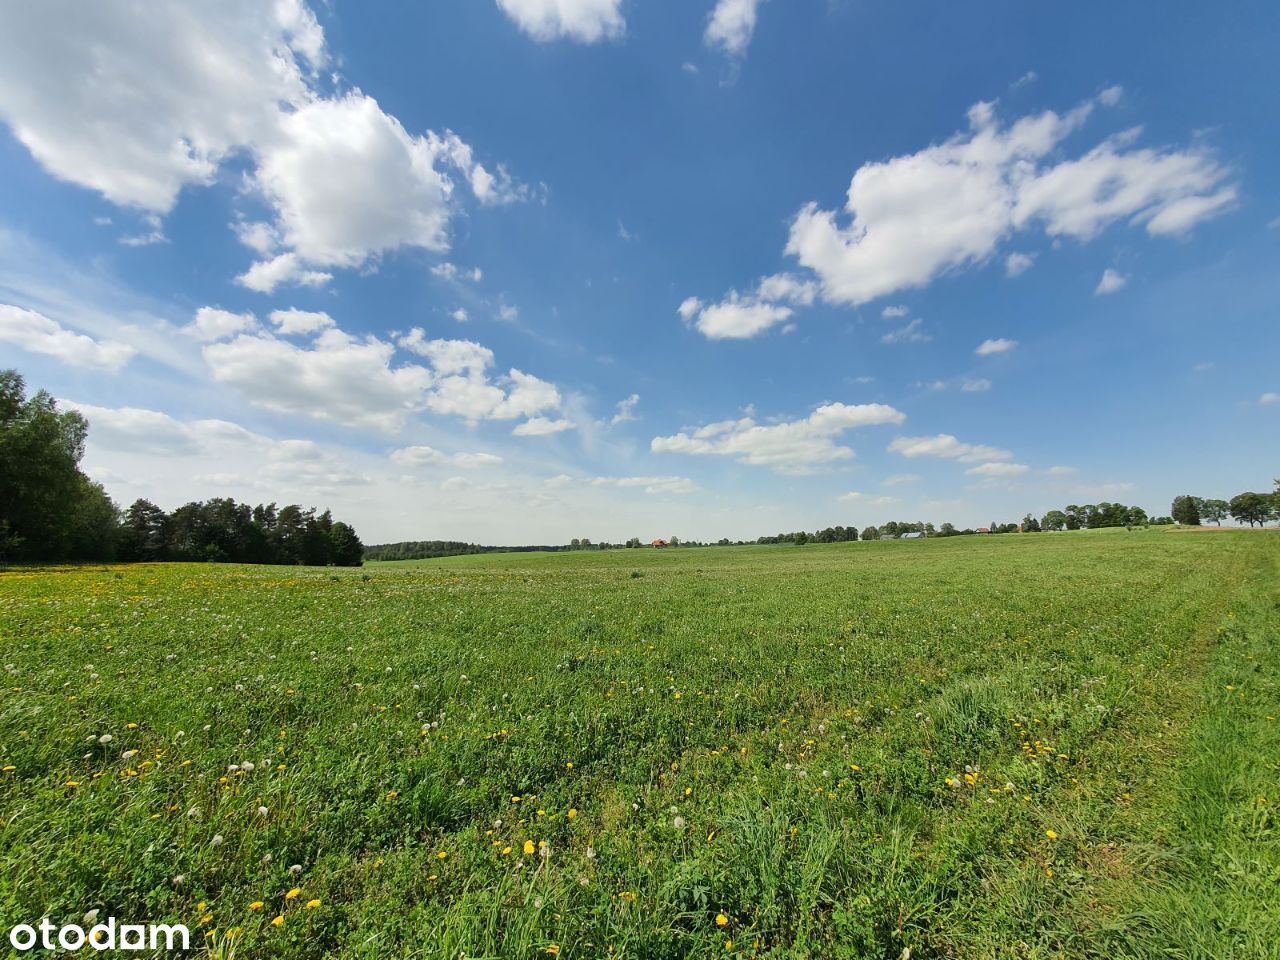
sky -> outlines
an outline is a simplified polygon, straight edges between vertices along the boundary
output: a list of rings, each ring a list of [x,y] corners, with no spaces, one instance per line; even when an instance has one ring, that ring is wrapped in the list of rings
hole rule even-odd
[[[1219,497],[1272,488],[1280,423],[1280,9],[1267,2],[1072,5],[851,0],[228,0],[224,3],[0,0],[0,357],[91,423],[84,468],[123,506],[143,496],[166,508],[216,496],[330,507],[369,543],[434,538],[493,543],[732,537],[909,519],[976,527],[1075,503],[1122,501],[1165,515],[1175,494]]]

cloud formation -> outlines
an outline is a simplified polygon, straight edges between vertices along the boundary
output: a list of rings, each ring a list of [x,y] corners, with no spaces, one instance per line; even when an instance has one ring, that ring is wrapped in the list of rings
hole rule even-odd
[[[109,340],[97,340],[66,328],[56,321],[37,312],[12,305],[0,304],[0,341],[15,345],[29,352],[51,356],[71,366],[115,372],[125,366],[137,351],[129,345]]]

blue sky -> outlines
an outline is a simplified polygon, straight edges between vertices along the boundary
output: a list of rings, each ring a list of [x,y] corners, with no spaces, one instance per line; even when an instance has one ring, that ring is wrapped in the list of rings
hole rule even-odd
[[[825,0],[437,0],[431,3],[182,2],[81,4],[8,5],[0,53],[0,360],[86,413],[92,426],[85,468],[123,504],[143,495],[168,508],[216,495],[329,505],[371,541],[440,537],[496,542],[732,536],[909,518],[974,526],[1073,503],[1123,500],[1163,514],[1175,493],[1220,496],[1270,487],[1280,415],[1278,103],[1280,16],[1270,4],[1107,4],[1062,9],[1016,2],[951,5]]]

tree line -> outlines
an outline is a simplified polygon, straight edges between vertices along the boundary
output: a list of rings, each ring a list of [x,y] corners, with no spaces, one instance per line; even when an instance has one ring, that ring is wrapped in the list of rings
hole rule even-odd
[[[1207,521],[1219,525],[1229,516],[1238,522],[1260,527],[1271,521],[1280,520],[1280,477],[1273,481],[1276,489],[1271,493],[1249,491],[1240,493],[1228,500],[1200,498],[1192,495],[1182,495],[1175,498],[1171,510],[1172,519],[1180,524],[1198,526]]]
[[[324,513],[294,505],[278,508],[273,504],[250,507],[227,498],[189,503],[168,514],[150,501],[140,499],[122,513],[100,484],[91,480],[79,469],[90,424],[77,410],[60,410],[53,396],[42,390],[27,398],[25,381],[15,370],[0,371],[0,561],[132,561],[165,560],[334,565],[360,565],[364,548],[352,527]]]

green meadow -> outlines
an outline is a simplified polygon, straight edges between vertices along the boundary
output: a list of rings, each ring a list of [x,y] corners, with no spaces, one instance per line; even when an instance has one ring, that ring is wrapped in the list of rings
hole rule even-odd
[[[188,923],[196,953],[222,957],[604,958],[762,957],[921,958],[1266,958],[1280,955],[1280,534],[1251,532],[1112,531],[899,542],[483,556],[338,569],[165,564],[11,569],[0,573],[0,923],[77,922],[89,909],[125,920]]]

